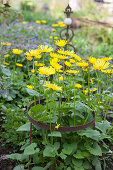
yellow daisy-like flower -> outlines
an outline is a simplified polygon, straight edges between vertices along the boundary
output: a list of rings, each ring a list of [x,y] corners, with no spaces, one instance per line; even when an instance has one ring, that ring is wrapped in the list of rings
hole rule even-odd
[[[84,90],[83,89],[83,93],[87,94],[88,93],[88,89]]]
[[[102,101],[98,102],[99,104],[103,104],[105,102],[100,102]]]
[[[91,64],[95,64],[97,60],[96,58],[92,57],[91,58],[90,56],[89,61]]]
[[[10,43],[6,43],[7,46],[10,46],[12,44]]]
[[[71,64],[72,63],[75,63],[75,60],[74,59],[70,59]]]
[[[55,74],[55,69],[50,66],[51,67],[42,66],[44,67],[40,67],[38,71],[39,71],[39,74],[47,75],[51,75]]]
[[[67,61],[63,63],[65,64],[65,65],[69,67],[71,67],[73,65],[69,62]]]
[[[81,61],[81,58],[75,54],[70,54],[70,56],[74,58],[78,61]]]
[[[77,43],[77,41],[75,40],[72,42]]]
[[[60,125],[61,124],[56,124],[58,125],[54,127],[57,129],[58,129]]]
[[[52,89],[58,91],[62,91],[62,87],[58,86],[54,84],[52,84],[48,82],[45,83],[47,84],[42,85],[50,89]]]
[[[38,20],[36,20],[36,23],[39,24],[41,22]]]
[[[106,58],[102,58],[102,60],[107,61],[111,60],[113,58],[111,57],[104,57]]]
[[[34,75],[35,71],[33,68],[31,71]]]
[[[54,40],[58,39],[57,35],[55,38],[54,36]]]
[[[29,62],[30,61],[33,59],[31,56],[27,56],[26,58]]]
[[[76,88],[80,88],[83,87],[79,84],[76,84],[75,86]]]
[[[53,29],[52,28],[52,32],[55,32],[57,30]]]
[[[32,29],[33,29],[33,26],[30,26],[27,28]]]
[[[10,57],[9,56],[9,54],[5,55],[4,54],[4,58]]]
[[[18,49],[14,49],[11,51],[15,54],[19,54],[23,52],[23,51]]]
[[[16,62],[16,66],[21,67],[23,67],[23,64],[17,63]]]
[[[37,59],[39,59],[43,56],[39,55],[35,55],[36,60]]]
[[[87,67],[86,69],[83,69],[83,71],[87,72],[88,71]]]
[[[6,45],[6,43],[5,42],[1,42],[1,45]]]
[[[42,20],[41,23],[45,23],[44,24],[48,22],[46,20]]]
[[[36,60],[35,62],[35,66],[38,66],[36,67],[40,66],[44,66],[44,64],[42,63],[38,63]]]
[[[63,79],[62,75],[61,77],[60,75],[59,80],[61,80],[62,82]]]
[[[6,62],[3,64],[9,66],[10,64]]]
[[[97,91],[97,88],[92,89],[94,90],[90,90],[90,92],[94,92]]]
[[[113,68],[113,65],[111,65],[111,68]]]
[[[49,39],[53,39],[53,36],[50,36]]]
[[[50,55],[52,58],[63,59],[68,59],[68,57],[64,55],[60,55],[56,53],[50,53]]]
[[[38,50],[29,50],[30,56],[36,56],[34,57],[38,58],[38,55],[40,59],[42,57],[40,56],[39,55],[41,52]]]
[[[52,24],[52,27],[58,27],[60,25],[56,24]]]
[[[112,74],[113,72],[113,70],[112,69],[106,69],[108,70],[103,70],[101,71],[108,74]]]
[[[98,69],[99,70],[103,70],[109,67],[109,63],[103,60],[97,60],[95,64],[93,66],[95,70]]]
[[[25,21],[21,22],[24,24],[27,24],[27,22]]]
[[[93,84],[93,82],[94,78],[91,78],[90,82],[91,80],[91,84]]]
[[[82,62],[78,63],[77,61],[76,65],[78,65],[80,67],[88,67],[89,64],[85,62]]]
[[[38,47],[38,51],[43,52],[52,52],[53,50],[53,48],[52,47],[48,47],[48,45],[43,46],[45,45],[41,45],[39,46]]]
[[[58,25],[61,27],[65,27],[67,25],[63,23]]]
[[[58,58],[53,58],[50,62],[51,65],[54,69],[55,67],[56,72],[57,71],[61,70],[62,67],[63,66],[57,63],[58,62]]]
[[[65,55],[69,55],[70,56],[74,54],[74,51],[65,51],[61,49],[56,51],[59,53]]]
[[[79,73],[81,71],[72,70],[68,70],[65,72],[72,74]]]
[[[27,85],[27,88],[32,90],[34,87],[35,86]]]
[[[67,41],[65,40],[58,40],[58,42],[57,40],[55,44],[60,47],[62,47],[66,45],[67,43]]]

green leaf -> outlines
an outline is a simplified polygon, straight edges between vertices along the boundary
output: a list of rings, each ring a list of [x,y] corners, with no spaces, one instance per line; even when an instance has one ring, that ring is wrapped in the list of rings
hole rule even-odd
[[[44,170],[44,168],[42,167],[36,166],[31,169],[33,170]]]
[[[109,123],[106,119],[103,123],[97,122],[95,123],[96,129],[97,127],[100,131],[101,129],[101,132],[106,133],[106,130],[110,128],[111,128],[110,121]]]
[[[27,93],[31,96],[38,96],[39,93],[37,91],[30,89],[26,88]]]
[[[30,131],[30,123],[27,123],[19,127],[16,131]]]
[[[48,136],[61,137],[62,137],[61,133],[56,131],[54,131],[50,134],[48,134]]]
[[[57,151],[60,147],[60,143],[59,142],[55,142],[54,145],[54,147]]]
[[[101,135],[99,131],[91,129],[86,129],[81,131],[80,131],[77,133],[81,136],[86,136],[87,137],[98,141],[100,139]]]
[[[47,145],[43,152],[43,156],[46,157],[55,157],[56,153],[53,151],[55,151],[54,146],[48,145]]]
[[[15,169],[12,170],[25,170],[24,167],[24,165],[19,165],[13,168]]]
[[[74,170],[85,170],[83,166],[80,167],[74,166]]]
[[[30,111],[35,114],[40,113],[42,113],[44,110],[45,109],[43,105],[39,104],[36,105],[32,107],[31,107]]]
[[[61,152],[59,155],[64,161],[67,157],[64,153]]]
[[[38,145],[35,143],[33,143],[31,144],[25,148],[24,153],[24,155],[31,155],[39,152],[40,150],[40,149],[35,147]],[[35,149],[36,148],[36,151]]]
[[[16,153],[14,154],[7,155],[6,154],[7,158],[20,161],[27,160],[28,160],[28,156],[21,154]]]
[[[11,73],[9,69],[3,67],[2,70],[3,73],[7,76],[11,76]]]
[[[102,170],[100,160],[99,161],[98,157],[95,157],[92,162],[93,166],[95,166],[95,170]]]
[[[94,146],[86,145],[86,149],[93,155],[100,156],[102,156],[102,151],[99,145],[95,142],[93,145]]]
[[[64,143],[62,151],[63,153],[69,155],[76,151],[77,148],[77,144],[75,142],[71,144]]]
[[[72,161],[73,164],[79,168],[82,166],[83,162],[83,160],[81,160],[73,158]]]
[[[86,169],[88,169],[88,170],[92,168],[89,162],[87,160],[83,163],[83,167]]]
[[[78,159],[82,159],[86,157],[89,157],[90,155],[91,154],[87,151],[85,151],[77,150],[77,153],[73,155],[74,157]]]

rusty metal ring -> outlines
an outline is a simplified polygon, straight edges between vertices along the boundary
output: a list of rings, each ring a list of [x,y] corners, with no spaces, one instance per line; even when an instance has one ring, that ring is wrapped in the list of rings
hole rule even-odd
[[[29,116],[28,112],[33,105],[34,107],[34,102],[28,107],[27,112],[27,116],[30,122],[35,125],[39,127],[44,129],[48,130],[52,129],[50,130],[54,131],[65,132],[70,132],[82,130],[91,126],[92,125],[94,125],[94,129],[95,127],[95,112],[93,112],[93,120],[85,124],[76,126],[74,127],[59,127],[58,129],[54,127],[56,126],[51,126],[51,129],[50,127],[50,125],[48,124],[41,123],[35,120]],[[41,104],[44,103],[45,99],[41,99],[40,102]],[[68,99],[64,98],[63,97],[62,102],[64,102]],[[36,104],[39,104],[39,101],[37,101]]]
[[[72,34],[72,36],[71,37],[67,39],[69,42],[72,41],[73,37],[74,37],[74,33],[73,29],[70,28],[69,30],[71,30]],[[63,39],[62,34],[63,31],[68,29],[66,28],[65,28],[61,30],[60,33],[60,38]],[[68,40],[68,39],[69,39],[70,40]]]

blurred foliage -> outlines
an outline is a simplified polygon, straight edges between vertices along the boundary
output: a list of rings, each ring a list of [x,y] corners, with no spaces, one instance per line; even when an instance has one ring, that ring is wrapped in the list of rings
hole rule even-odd
[[[21,1],[20,7],[21,5],[21,10],[32,11],[32,12],[35,11],[36,7],[36,2],[33,0],[25,0]]]

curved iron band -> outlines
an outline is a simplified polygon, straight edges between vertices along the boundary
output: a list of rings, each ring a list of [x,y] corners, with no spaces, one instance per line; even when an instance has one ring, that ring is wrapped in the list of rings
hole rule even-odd
[[[54,127],[56,126],[51,126],[51,130],[53,131],[66,132],[70,132],[82,130],[91,126],[92,125],[94,125],[94,129],[95,127],[95,114],[93,111],[93,120],[85,124],[76,126],[74,127],[59,127],[58,129]],[[39,122],[31,118],[28,113],[29,109],[33,106],[34,106],[34,103],[33,103],[28,107],[27,112],[27,116],[30,122],[35,125],[41,128],[48,130],[50,130],[50,125],[42,123]],[[42,99],[41,98],[40,103],[42,103],[46,100],[44,99]],[[64,98],[63,98],[62,102],[63,100],[63,102],[67,100]],[[39,101],[37,101],[36,104],[39,104]]]
[[[74,47],[75,46],[69,43],[67,43],[66,46],[72,46],[73,47],[75,54],[76,52],[76,48]]]
[[[71,30],[72,31],[72,35],[69,39],[69,42],[72,41],[73,37],[74,37],[74,33],[73,29],[68,29]],[[62,34],[63,31],[66,30],[67,30],[67,28],[65,28],[61,30],[60,33],[60,38],[63,39]],[[68,40],[68,39],[67,38],[67,40]]]

